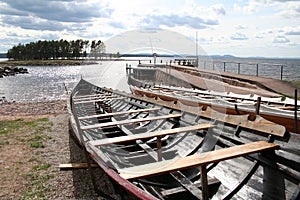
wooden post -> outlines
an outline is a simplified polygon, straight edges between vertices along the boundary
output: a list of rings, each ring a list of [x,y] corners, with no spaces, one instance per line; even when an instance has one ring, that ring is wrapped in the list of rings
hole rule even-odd
[[[208,188],[207,173],[207,169],[205,164],[200,166],[201,173],[201,177],[202,193],[202,199],[204,200],[208,200],[208,194],[209,196]]]
[[[259,115],[260,105],[261,101],[261,97],[258,97],[257,100],[255,114],[255,116]]]
[[[256,76],[258,76],[258,66],[260,65],[256,64]]]
[[[238,74],[240,74],[240,63],[238,63]]]
[[[226,70],[225,68],[226,62],[223,63],[224,67],[224,73]]]
[[[298,100],[297,93],[297,89],[295,89],[295,100],[294,115],[295,120],[294,123],[295,133],[298,133],[298,126],[297,111],[297,106],[298,108],[297,103],[297,98]]]
[[[162,147],[161,140],[161,136],[157,136],[157,151],[158,161],[162,161]]]
[[[281,71],[280,76],[282,81],[283,75],[283,65],[281,65]]]

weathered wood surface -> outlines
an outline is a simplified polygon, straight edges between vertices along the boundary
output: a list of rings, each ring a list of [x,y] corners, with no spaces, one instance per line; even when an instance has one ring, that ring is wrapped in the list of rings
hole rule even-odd
[[[84,169],[89,168],[88,163],[68,163],[66,164],[60,164],[59,167],[60,170],[67,170],[80,169]],[[100,167],[96,164],[91,164],[91,167]]]
[[[90,100],[75,102],[75,104],[92,103],[101,102],[102,102],[110,100],[121,100],[127,98],[125,97],[113,97],[115,98],[110,98],[98,99]]]
[[[279,145],[263,141],[254,142],[250,143],[222,149],[208,152],[199,154],[195,154],[190,156],[168,160],[137,166],[128,168],[120,169],[119,172],[122,177],[126,179],[131,179],[140,178],[162,174],[167,173],[174,171],[181,170],[193,167],[195,167],[225,160],[254,153],[275,149],[279,147]]]
[[[177,118],[181,117],[181,114],[168,114],[170,115],[154,116],[155,117],[140,118],[128,120],[118,121],[103,123],[90,125],[84,126],[81,127],[82,130],[85,130],[97,128],[101,128],[113,126],[119,125],[130,124],[147,121],[158,120],[170,118]]]
[[[111,95],[103,95],[99,96],[101,95],[92,97],[80,98],[76,98],[72,99],[75,101],[73,102],[77,102],[89,100],[103,99],[107,98],[105,99],[110,98],[115,98],[119,96],[113,95],[109,94]]]
[[[214,125],[210,124],[199,124],[197,125],[184,127],[171,129],[158,131],[152,132],[143,133],[131,135],[117,137],[91,141],[89,142],[91,145],[98,146],[112,144],[125,142],[132,141],[136,140],[143,139],[151,138],[160,136],[161,137],[168,135],[175,134],[192,131],[206,129],[214,127]]]
[[[73,97],[73,99],[80,100],[80,99],[89,98],[99,97],[106,96],[110,96],[113,94],[111,93],[100,93],[98,94],[83,95],[77,95]]]
[[[161,108],[151,108],[147,109],[138,109],[134,110],[134,109],[126,111],[116,112],[100,114],[96,115],[92,115],[80,117],[77,119],[81,120],[84,119],[88,119],[98,117],[109,117],[118,115],[129,114],[137,113],[142,112],[147,112],[156,111],[160,109]]]

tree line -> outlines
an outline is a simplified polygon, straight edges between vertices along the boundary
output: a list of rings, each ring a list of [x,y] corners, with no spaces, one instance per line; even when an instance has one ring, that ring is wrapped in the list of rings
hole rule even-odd
[[[89,55],[95,58],[101,58],[105,53],[105,44],[100,40],[92,40],[91,42],[88,40],[83,40],[81,39],[69,41],[61,39],[62,40],[55,40],[47,41],[49,40],[42,41],[40,40],[36,42],[31,42],[27,44],[22,44],[20,43],[8,50],[7,54],[7,58],[11,60],[11,59],[18,60],[37,60],[60,59],[78,59],[87,57]]]

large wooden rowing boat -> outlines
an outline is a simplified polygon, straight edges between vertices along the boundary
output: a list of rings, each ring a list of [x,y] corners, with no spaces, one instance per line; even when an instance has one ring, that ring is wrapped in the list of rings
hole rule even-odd
[[[128,83],[132,93],[139,95],[146,96],[150,98],[158,98],[167,101],[171,101],[184,104],[203,107],[205,109],[209,107],[215,110],[229,114],[238,115],[249,114],[251,119],[253,119],[257,110],[257,98],[261,98],[259,110],[260,115],[266,119],[284,126],[290,131],[295,132],[295,123],[297,123],[296,127],[300,127],[300,115],[298,112],[298,106],[295,107],[295,100],[287,97],[265,97],[251,94],[247,95],[236,94],[231,92],[225,92],[205,91],[196,89],[181,87],[162,85],[158,85],[148,84],[129,75],[128,79]],[[298,99],[296,105],[300,105],[300,101]],[[295,116],[295,109],[297,113]]]
[[[282,126],[269,121],[257,115],[255,121],[249,121],[247,115],[228,115],[209,109],[204,110],[189,106],[179,106],[173,103],[151,98],[143,97],[93,85],[81,79],[70,96],[71,123],[74,134],[86,151],[103,170],[117,183],[134,196],[141,199],[232,199],[298,199],[300,195],[300,135],[289,132]]]

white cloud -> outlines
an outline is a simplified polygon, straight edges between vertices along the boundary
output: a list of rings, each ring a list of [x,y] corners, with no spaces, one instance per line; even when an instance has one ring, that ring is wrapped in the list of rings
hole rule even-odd
[[[185,26],[197,29],[204,29],[209,27],[210,26],[217,25],[220,23],[216,20],[212,19],[204,19],[199,17],[187,16],[181,16],[174,14],[170,14],[172,15],[153,15],[145,16],[142,21],[141,23],[146,27],[151,27],[151,28],[155,27],[159,27],[162,25],[164,25],[168,27]]]
[[[282,1],[283,2],[285,3],[280,3],[278,4],[280,11],[280,13],[279,14],[284,17],[289,18],[293,18],[297,17],[296,18],[300,17],[300,1],[290,1],[286,2]]]
[[[289,43],[290,41],[287,37],[279,35],[275,37],[274,37],[272,41],[274,43]]]
[[[248,40],[248,38],[245,34],[238,32],[236,33],[233,34],[233,36],[232,34],[230,38],[233,40]]]
[[[246,29],[248,27],[245,25],[238,25],[234,27],[237,29]]]
[[[64,39],[71,40],[80,38],[85,39],[100,39],[104,41],[118,34],[142,28],[157,28],[179,32],[195,42],[195,32],[198,31],[198,40],[200,44],[206,47],[211,54],[224,54],[264,56],[268,55],[272,56],[291,55],[295,57],[299,56],[300,48],[300,23],[299,17],[300,1],[268,0],[239,0],[234,2],[230,1],[226,2],[187,0],[158,0],[148,1],[132,0],[128,2],[122,2],[115,0],[41,0],[37,1],[27,0],[0,0],[0,35],[1,41],[0,52],[5,52],[11,47],[19,43],[26,43],[41,39]],[[276,51],[274,55],[274,46],[279,47]]]
[[[216,14],[221,15],[226,15],[226,11],[224,5],[222,4],[216,4],[212,6],[211,7],[211,8]]]
[[[242,6],[238,4],[234,4],[234,10],[238,12],[241,12],[247,14],[251,14],[257,12],[260,7],[261,7],[262,3],[260,1],[254,0],[249,0],[248,4],[246,5],[242,5]]]

